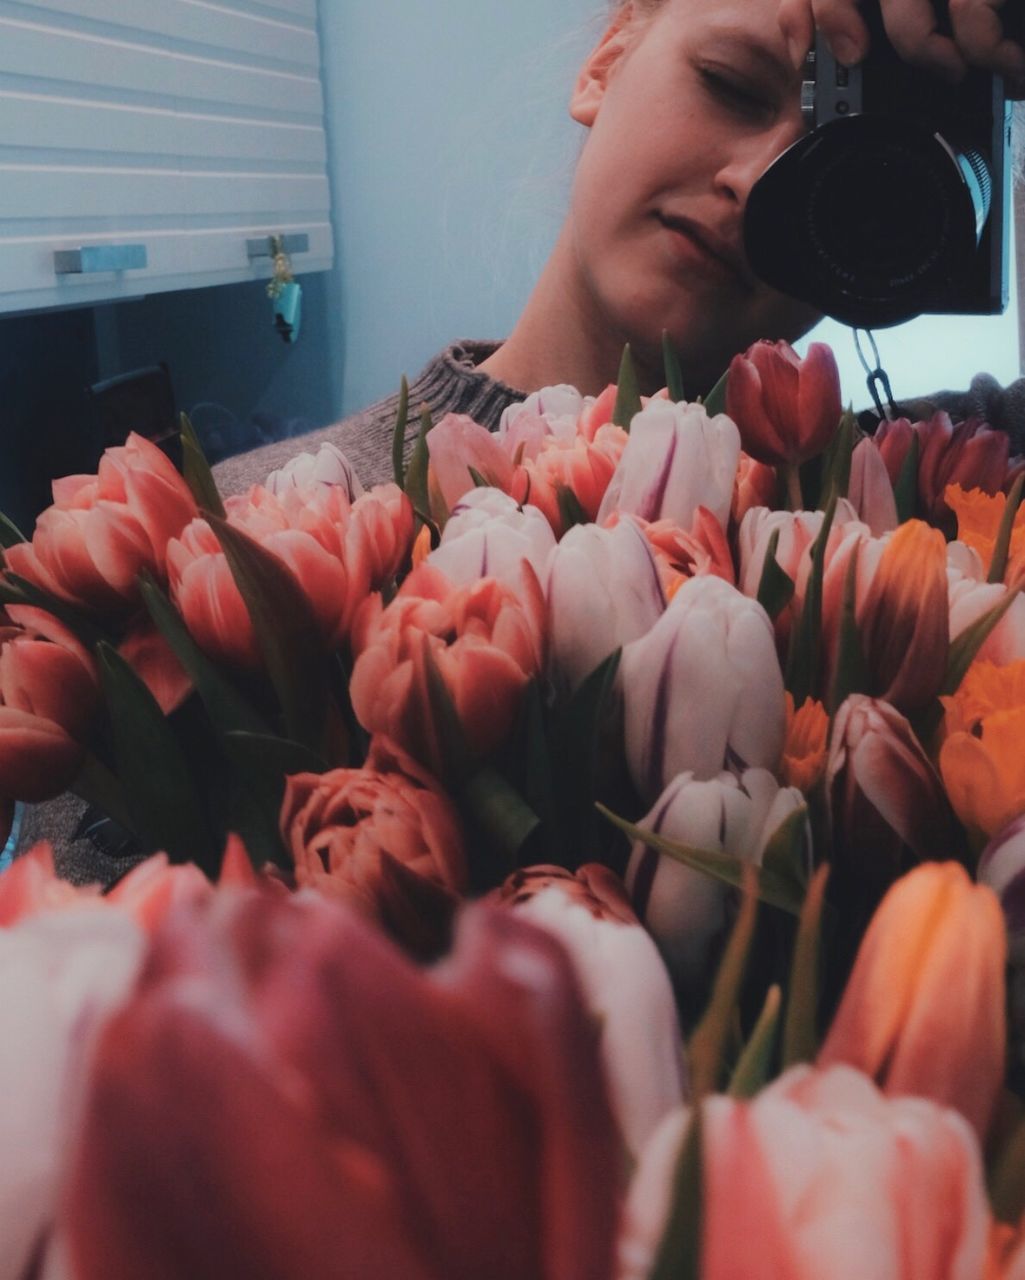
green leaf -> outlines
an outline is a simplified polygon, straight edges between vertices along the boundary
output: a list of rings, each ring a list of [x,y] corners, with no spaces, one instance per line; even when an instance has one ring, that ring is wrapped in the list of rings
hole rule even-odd
[[[1006,572],[1011,540],[1015,519],[1021,502],[1023,489],[1025,485],[1025,473],[1021,473],[1016,479],[1007,497],[992,556],[987,579],[988,583],[1002,583]]]
[[[846,498],[849,490],[853,450],[857,441],[859,432],[856,417],[849,406],[841,417],[838,429],[824,455],[820,490],[819,505],[823,509],[832,497]]]
[[[786,689],[793,695],[795,707],[800,707],[817,687],[820,652],[822,613],[822,595],[826,547],[836,511],[836,498],[834,494],[825,512],[820,532],[811,549],[811,565],[801,617],[791,633],[785,680]]]
[[[781,991],[779,985],[773,985],[768,991],[762,1011],[732,1075],[728,1091],[730,1095],[739,1098],[750,1098],[756,1095],[770,1079],[772,1062],[779,1022],[781,1003]]]
[[[321,746],[330,694],[328,659],[312,606],[290,570],[250,536],[212,514],[208,520],[225,553],[231,571],[247,609],[264,662],[282,711],[286,736],[317,752]]]
[[[989,1190],[993,1213],[998,1221],[1018,1227],[1025,1211],[1025,1119],[1020,1119],[1013,1124],[993,1125],[992,1133],[1010,1133],[989,1175]]]
[[[245,730],[255,733],[269,733],[270,729],[264,720],[221,674],[196,644],[177,611],[153,579],[147,573],[139,577],[143,601],[155,625],[192,681],[214,727],[221,732]]]
[[[813,876],[802,908],[792,961],[783,1034],[783,1069],[798,1063],[813,1061],[818,1051],[817,1011],[819,1002],[822,925],[826,885],[829,873],[829,864],[822,864]]]
[[[92,649],[103,640],[112,641],[112,637],[76,608],[16,574],[8,572],[0,580],[0,604],[27,605],[45,610],[70,630],[85,647]]]
[[[726,1061],[730,1040],[737,1024],[740,996],[755,930],[757,915],[757,899],[753,891],[753,877],[749,869],[740,910],[715,978],[709,1003],[687,1046],[691,1075],[692,1094],[696,1101],[718,1090],[726,1068]]]
[[[803,900],[808,883],[807,862],[807,848],[809,833],[807,805],[803,805],[794,810],[780,823],[765,846],[762,861],[762,868],[771,872],[778,877],[780,882],[788,885],[798,900]]]
[[[88,753],[79,772],[69,790],[88,804],[93,805],[120,826],[136,835],[135,821],[129,811],[123,788],[113,773],[94,755]]]
[[[663,330],[662,337],[662,350],[666,384],[670,399],[675,403],[685,402],[686,398],[682,372],[678,354],[667,330]]]
[[[649,1280],[701,1280],[703,1218],[702,1123],[701,1107],[694,1106],[688,1128],[674,1172],[669,1218]]]
[[[796,586],[792,578],[779,566],[776,555],[780,538],[780,529],[774,529],[767,548],[756,599],[774,622],[793,597]]]
[[[718,851],[703,849],[667,840],[619,817],[599,803],[596,808],[609,821],[634,841],[639,841],[688,867],[735,888],[742,888],[746,871],[750,868],[755,877],[757,898],[794,916],[799,916],[803,897],[796,889],[789,877],[782,876],[771,868],[757,867],[736,856]]]
[[[1019,594],[1020,588],[1009,588],[998,603],[957,636],[950,646],[946,673],[941,691],[942,695],[951,696],[956,692],[969,668],[986,640],[1006,614]]]
[[[916,516],[918,501],[918,480],[920,445],[918,434],[913,432],[909,449],[900,470],[894,489],[898,523],[903,524]]]
[[[123,789],[132,829],[140,833],[148,849],[165,850],[174,862],[194,861],[210,873],[215,873],[219,854],[205,816],[201,794],[181,746],[151,692],[112,646],[102,642],[95,652],[112,724],[117,776]]]
[[[509,856],[511,871],[518,855],[540,826],[540,820],[524,799],[506,779],[494,769],[484,768],[474,774],[461,790],[460,798],[480,828],[496,847]]]
[[[708,416],[712,417],[726,412],[726,402],[729,373],[727,369],[720,378],[703,402]]]
[[[555,819],[555,791],[553,785],[554,764],[546,730],[543,698],[539,682],[536,678],[530,682],[527,688],[524,705],[525,773],[525,800],[550,833]]]
[[[404,462],[405,438],[408,420],[409,390],[407,377],[403,375],[400,386],[398,410],[392,437],[392,465],[394,482],[404,491],[406,478]]]
[[[427,443],[427,437],[434,425],[429,408],[425,404],[421,410],[421,422],[420,431],[416,440],[405,475],[405,490],[414,508],[422,520],[426,520],[430,511],[429,492],[428,488],[429,454]],[[443,521],[447,515],[446,511],[439,518]]]
[[[329,767],[322,757],[301,743],[269,734],[236,730],[225,733],[225,742],[233,759],[251,776],[268,784],[279,778],[283,781],[286,775],[301,773],[326,773]]]
[[[4,514],[0,512],[0,548],[5,549],[29,541],[14,523]]]
[[[467,468],[475,488],[488,488],[492,487],[489,481],[476,469],[471,466]]]
[[[630,345],[626,344],[623,351],[617,379],[617,396],[612,416],[612,422],[629,432],[633,417],[641,411],[642,405],[636,370],[632,357]]]
[[[188,415],[183,412],[180,416],[180,428],[184,477],[200,509],[219,517],[224,517],[225,509],[207,460],[203,452],[198,436]]]
[[[564,532],[577,525],[585,525],[591,522],[572,489],[567,486],[559,484],[556,488],[557,499]]]
[[[594,801],[602,791],[602,769],[609,762],[605,741],[607,723],[613,699],[622,651],[618,648],[588,674],[573,694],[563,714],[553,752],[560,770],[559,798],[563,803],[566,824],[584,846],[597,844],[592,832],[598,821]]]
[[[846,570],[840,624],[836,666],[827,702],[827,709],[832,716],[850,694],[868,692],[870,681],[868,668],[862,647],[856,616],[856,582],[859,556],[853,552],[849,558]]]

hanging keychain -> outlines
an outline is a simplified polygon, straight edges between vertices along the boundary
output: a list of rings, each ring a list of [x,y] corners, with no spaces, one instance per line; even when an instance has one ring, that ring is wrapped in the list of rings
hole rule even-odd
[[[290,344],[297,342],[300,328],[302,292],[300,284],[294,280],[290,258],[284,247],[283,238],[278,234],[270,237],[273,262],[273,276],[267,286],[267,293],[272,301],[274,325],[284,341]]]

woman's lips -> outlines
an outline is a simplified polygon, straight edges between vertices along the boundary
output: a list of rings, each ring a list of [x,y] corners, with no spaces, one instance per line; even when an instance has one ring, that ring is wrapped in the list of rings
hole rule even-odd
[[[668,234],[675,256],[712,277],[740,284],[749,291],[754,283],[742,255],[716,235],[686,219],[679,219],[658,213],[658,220]]]

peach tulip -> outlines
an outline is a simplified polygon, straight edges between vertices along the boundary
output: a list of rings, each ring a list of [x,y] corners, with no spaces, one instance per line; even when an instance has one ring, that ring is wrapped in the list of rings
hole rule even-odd
[[[54,504],[40,515],[31,542],[19,544],[4,552],[8,569],[60,598],[92,611],[127,611],[139,603],[137,578],[145,570],[164,581],[166,547],[197,514],[196,504],[184,480],[156,445],[132,432],[125,445],[109,449],[101,456],[97,476],[69,476],[53,482]]]
[[[510,489],[514,470],[512,457],[493,434],[466,415],[446,414],[433,428],[426,438],[430,461],[428,476],[431,511],[437,521],[443,524],[458,501],[475,486],[474,471],[487,483],[507,493]]]
[[[739,526],[747,512],[754,507],[775,507],[780,481],[775,467],[757,461],[741,449],[731,501],[731,519],[733,524]]]
[[[974,886],[962,866],[952,862],[924,864],[897,882],[884,897],[866,933],[840,1005],[818,1059],[821,1066],[845,1063],[867,1073],[889,1096],[918,1095],[958,1109],[984,1139],[1004,1077],[1006,1043],[1004,970],[1007,952],[1000,906],[994,893],[985,886]]]
[[[593,440],[578,435],[567,441],[551,436],[544,439],[535,457],[525,458],[516,469],[509,491],[518,503],[534,505],[544,513],[558,537],[566,530],[559,499],[560,491],[569,491],[589,521],[595,520],[628,439],[626,432],[609,423],[598,430]]]
[[[730,365],[726,395],[726,412],[737,424],[745,453],[765,464],[792,466],[823,452],[836,432],[841,418],[839,371],[831,349],[823,343],[812,343],[802,360],[786,342],[762,340],[754,344],[745,354],[735,356]]]

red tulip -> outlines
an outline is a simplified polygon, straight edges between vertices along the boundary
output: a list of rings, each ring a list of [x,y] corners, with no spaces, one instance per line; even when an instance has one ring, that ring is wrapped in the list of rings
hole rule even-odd
[[[832,349],[821,343],[812,343],[803,361],[786,342],[760,341],[730,362],[725,411],[738,424],[743,450],[762,463],[795,465],[823,452],[836,432],[841,418],[840,380]]]
[[[139,986],[98,1044],[80,1139],[68,1176],[63,1226],[76,1280],[212,1280],[349,1275],[365,1280],[523,1280],[607,1280],[617,1213],[618,1147],[597,1057],[594,1033],[562,949],[540,931],[501,913],[478,908],[465,913],[452,958],[428,973],[419,972],[360,918],[323,899],[224,894],[205,910],[178,911],[158,935]]]

